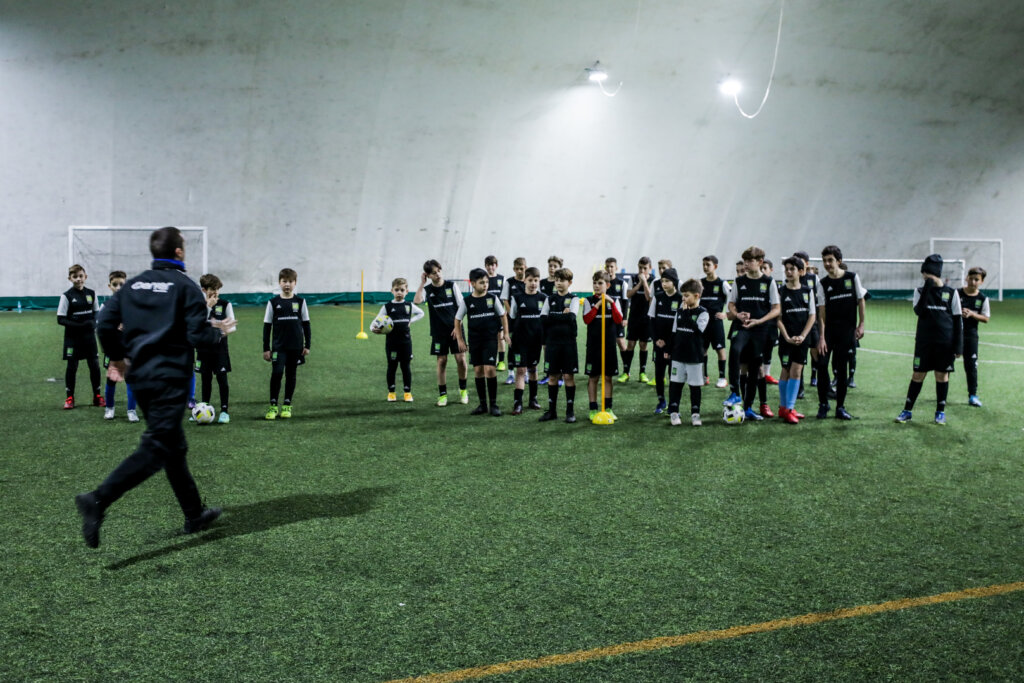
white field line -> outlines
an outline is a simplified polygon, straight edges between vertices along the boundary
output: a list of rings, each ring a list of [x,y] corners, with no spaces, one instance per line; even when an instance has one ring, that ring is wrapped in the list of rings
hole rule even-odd
[[[979,341],[979,346],[985,346],[1015,350],[1024,351],[1024,346],[1019,346]],[[870,330],[866,333],[880,335],[904,337],[914,337],[915,333],[906,332],[874,331]]]
[[[874,353],[886,355],[891,355],[905,357],[913,357],[913,354],[860,347],[858,353],[863,352]],[[990,364],[1024,365],[1024,361],[1005,361],[995,360],[979,359],[978,363]]]

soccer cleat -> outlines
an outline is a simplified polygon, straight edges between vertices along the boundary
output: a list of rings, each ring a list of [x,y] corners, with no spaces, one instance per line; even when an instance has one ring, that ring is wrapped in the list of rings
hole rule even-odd
[[[441,394],[438,398],[435,405],[438,407],[443,407],[447,406],[448,399],[446,394]]]
[[[680,416],[677,412],[670,413],[670,424],[673,426],[680,426],[682,423]]]
[[[836,409],[835,418],[840,420],[847,421],[852,420],[853,416],[843,407],[837,407]]]
[[[728,386],[728,381],[726,378],[722,377],[723,378],[719,378],[715,385],[717,389],[718,388],[727,388]]]
[[[648,377],[645,372],[641,372],[639,376],[639,381],[640,383],[651,384],[651,380]]]
[[[221,411],[217,421],[220,424],[228,424],[230,421],[230,417],[227,411]]]
[[[491,405],[489,410],[489,414],[494,417],[498,417],[502,416],[502,412],[497,405]]]
[[[413,395],[409,392],[404,392],[403,395],[403,401],[406,402],[413,402],[414,400]]]
[[[281,406],[280,413],[280,418],[285,419],[290,419],[292,416],[292,406],[288,404]]]
[[[701,417],[699,413],[691,413],[691,426],[702,426]]]
[[[906,423],[912,420],[912,411],[904,409],[895,419],[895,423]]]
[[[652,378],[647,381],[647,385],[652,387],[657,385],[657,382],[655,378]]]
[[[857,386],[855,382],[853,377],[850,377],[847,384],[847,387],[852,389],[853,388],[857,388]]]
[[[801,400],[805,399],[805,394],[804,389],[802,383],[798,391],[797,400]]]
[[[946,425],[946,420],[944,411],[936,411],[934,419],[935,424],[940,425]]]
[[[395,392],[388,392],[386,400],[388,401],[386,402],[395,402],[397,401],[397,397]]]
[[[827,418],[829,411],[829,403],[823,403],[819,405],[816,417],[818,419],[823,419]]]
[[[576,417],[574,413],[567,413],[565,420],[566,423],[572,424],[576,422]]]
[[[278,416],[279,412],[279,408],[275,405],[271,405],[268,409],[265,415],[265,420],[276,420]]]
[[[753,410],[752,406],[751,408],[746,409],[744,413],[745,420],[750,421],[762,421],[765,419],[763,417]]]
[[[609,410],[605,410],[610,417],[612,421],[617,421],[617,417],[611,409],[607,409]]]
[[[130,423],[136,423],[140,421],[140,419],[137,414],[136,410],[131,409],[126,411],[127,418]]]
[[[64,403],[63,408],[65,410],[69,410],[75,408],[75,402],[73,397],[67,397]]]
[[[628,373],[624,373],[620,375],[616,381],[619,383],[626,383],[629,381],[630,377]]]
[[[468,390],[464,389],[460,389],[460,404],[469,404]]]
[[[803,419],[807,416],[793,409],[788,409],[790,413],[796,417],[798,419]]]
[[[817,387],[818,382],[817,377],[812,377],[810,381],[810,386],[813,387]]]
[[[594,418],[598,413],[599,411],[595,409],[591,409],[588,413],[588,420],[592,422]]]
[[[477,407],[472,410],[470,414],[473,415],[484,415],[488,413],[488,409],[486,404],[480,403]]]
[[[221,508],[205,508],[198,517],[186,520],[183,530],[183,534],[190,534],[199,532],[209,528],[214,521],[222,514]]]
[[[654,411],[654,414],[659,415],[664,413],[667,407],[667,402],[663,399],[660,398]]]
[[[776,385],[780,382],[775,378],[769,374],[765,374],[765,380],[767,384]]]
[[[101,394],[95,394],[93,401],[93,406],[100,407],[106,407],[105,399]]]
[[[513,416],[517,416],[523,414],[523,407],[521,403],[514,403],[512,414]]]
[[[968,405],[974,407],[982,407],[982,403],[977,395],[970,395],[969,398]]]
[[[552,411],[548,410],[543,413],[537,421],[542,422],[551,421],[557,419],[557,415]]]
[[[515,380],[515,379],[514,375],[510,374],[509,374],[504,381],[505,386],[506,385],[510,385],[514,384]]]
[[[112,420],[115,416],[115,412],[113,407],[106,407],[104,411],[104,420]]]
[[[99,507],[99,502],[93,492],[79,494],[75,497],[75,501],[77,509],[82,518],[82,533],[86,545],[91,548],[96,548],[100,545],[99,533],[104,517],[103,510]]]
[[[527,407],[531,410],[540,410],[541,406],[536,399],[531,399]]]
[[[544,376],[538,380],[538,385],[547,385],[549,381],[549,377],[548,376]]]
[[[731,392],[728,398],[723,402],[723,406],[734,405],[742,403],[742,399],[739,395],[734,392]]]
[[[189,410],[193,409],[196,405],[196,401],[195,402],[194,398],[188,400],[187,406]]]
[[[766,403],[760,405],[760,415],[766,418],[772,418],[776,416],[772,411],[770,406]]]
[[[792,424],[799,424],[799,419],[795,413],[795,412],[787,408],[786,408],[784,413],[780,410],[779,416],[785,423]]]
[[[499,361],[496,367],[497,371],[505,371],[507,368],[505,361]]]

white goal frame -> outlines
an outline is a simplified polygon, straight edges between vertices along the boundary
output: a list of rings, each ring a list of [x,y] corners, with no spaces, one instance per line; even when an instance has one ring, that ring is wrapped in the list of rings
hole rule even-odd
[[[998,247],[998,271],[999,275],[998,290],[998,301],[1003,301],[1004,279],[1004,258],[1003,239],[999,238],[966,238],[944,237],[931,237],[929,241],[929,253],[936,253],[936,244],[941,242],[969,244],[973,243],[988,244],[996,244]]]
[[[75,232],[96,231],[123,231],[127,232],[132,231],[151,232],[165,226],[106,226],[68,225],[68,266],[75,264],[74,238]],[[208,243],[206,226],[186,226],[177,228],[184,233],[199,233],[202,239],[201,268],[201,273],[208,273]]]
[[[856,266],[858,264],[884,264],[921,265],[924,259],[919,258],[904,259],[886,258],[855,258],[851,257],[842,259],[844,264]],[[823,260],[820,258],[811,258],[809,263],[819,268],[819,278],[826,274],[823,265]],[[966,260],[962,259],[949,259],[945,263],[955,263],[959,264],[965,277],[967,272]],[[870,292],[872,287],[870,282],[864,282],[862,278],[862,285]],[[855,267],[849,269],[858,274],[858,269]],[[966,283],[963,282],[953,288],[958,288]],[[876,289],[886,289],[880,288],[876,287]]]

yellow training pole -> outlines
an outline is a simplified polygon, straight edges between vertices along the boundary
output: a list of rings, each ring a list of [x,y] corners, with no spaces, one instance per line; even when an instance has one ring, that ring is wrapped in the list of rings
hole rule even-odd
[[[360,330],[356,337],[357,340],[364,340],[368,339],[368,335],[364,330],[364,272],[361,270],[360,279]]]
[[[601,304],[601,366],[600,389],[601,393],[600,410],[595,416],[592,421],[593,424],[610,425],[615,421],[611,414],[605,410],[605,381],[606,359],[606,348],[605,344],[606,334],[606,324],[607,302],[606,296],[602,293]]]

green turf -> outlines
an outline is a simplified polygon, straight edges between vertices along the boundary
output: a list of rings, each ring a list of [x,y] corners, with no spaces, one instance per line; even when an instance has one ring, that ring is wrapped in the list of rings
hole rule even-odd
[[[260,358],[261,309],[239,308],[240,330],[232,339],[232,424],[189,428],[191,466],[205,499],[228,510],[212,530],[192,538],[178,535],[182,519],[162,474],[132,492],[110,509],[99,550],[85,549],[71,498],[92,487],[135,446],[142,427],[124,421],[122,388],[117,421],[105,422],[96,407],[64,412],[60,333],[51,313],[0,314],[4,400],[0,478],[3,599],[0,607],[0,680],[297,680],[378,681],[764,621],[820,611],[1024,580],[1024,468],[1019,390],[1024,368],[1024,304],[993,304],[993,322],[982,330],[981,370],[982,409],[968,409],[962,371],[952,379],[947,427],[930,424],[935,389],[929,379],[910,425],[893,425],[909,380],[911,358],[913,318],[904,304],[878,302],[868,308],[872,333],[864,340],[849,408],[859,420],[725,426],[719,419],[724,390],[705,389],[704,428],[672,427],[653,414],[653,388],[615,385],[615,426],[537,424],[535,415],[472,418],[466,406],[433,407],[435,383],[424,322],[414,326],[414,405],[385,403],[383,340],[355,341],[359,311],[346,307],[313,308],[314,352],[300,373],[292,421],[263,422],[269,367]],[[1018,679],[1024,675],[1024,593],[1006,595],[498,677],[507,681],[850,680]],[[500,388],[502,407],[511,408],[511,387]]]

